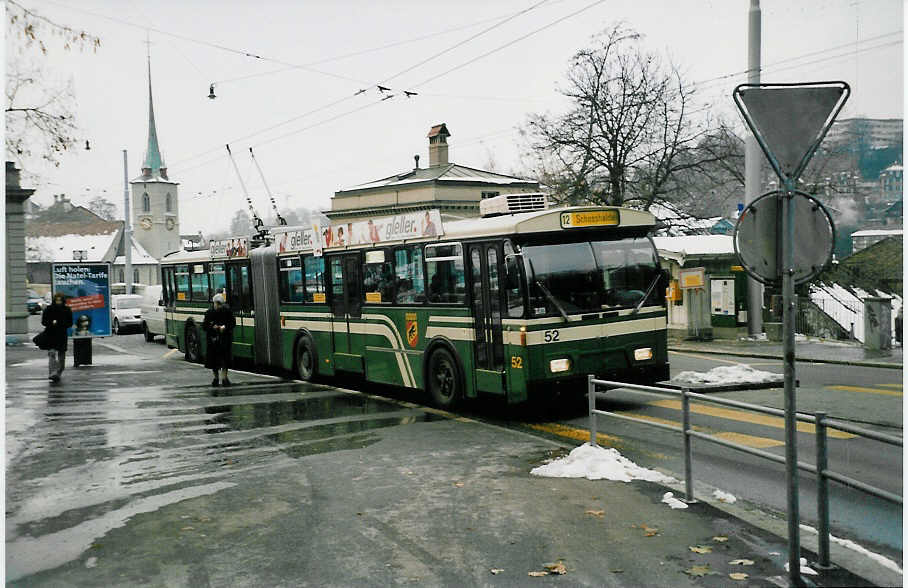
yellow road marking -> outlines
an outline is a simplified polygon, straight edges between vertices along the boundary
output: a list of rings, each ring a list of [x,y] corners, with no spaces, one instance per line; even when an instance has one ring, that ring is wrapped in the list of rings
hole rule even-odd
[[[831,386],[826,386],[827,389],[855,392],[876,394],[889,396],[902,397],[903,393],[899,391],[884,390],[876,388],[854,386],[836,385]]]
[[[783,418],[761,414],[710,406],[698,403],[691,403],[690,408],[691,412],[714,417],[783,429],[785,425]],[[667,400],[650,401],[649,405],[677,410],[681,410],[681,401]],[[827,433],[829,437],[840,439],[854,439],[855,435],[828,428]],[[812,423],[798,422],[796,427],[799,432],[815,434],[815,427]]]
[[[731,432],[718,432],[709,428],[696,425],[692,425],[693,430],[706,433],[716,437],[737,443],[746,446],[756,448],[765,448],[785,445],[784,441],[768,438],[749,435],[741,433]],[[639,414],[631,412],[622,411],[615,414],[631,417],[642,420],[674,426],[681,428],[682,423],[675,421],[652,416]]]
[[[769,438],[753,436],[740,433],[729,432],[714,433],[714,436],[726,440],[750,447],[755,448],[765,448],[782,446],[786,443],[783,441]]]
[[[738,365],[743,362],[721,359],[690,353],[675,351],[669,351],[669,353],[673,353],[682,356],[711,361],[730,364],[734,365]]]
[[[903,385],[898,383],[895,383],[891,384],[879,384],[879,386],[890,388],[898,389],[902,389]]]
[[[589,442],[590,438],[590,434],[588,430],[580,429],[554,423],[534,423],[525,425],[529,428],[582,442]],[[613,436],[601,433],[597,433],[597,443],[605,445],[609,445],[620,441],[618,437]]]
[[[174,353],[179,351],[179,349],[175,348],[173,348],[167,352],[161,357],[166,358],[168,357]]]

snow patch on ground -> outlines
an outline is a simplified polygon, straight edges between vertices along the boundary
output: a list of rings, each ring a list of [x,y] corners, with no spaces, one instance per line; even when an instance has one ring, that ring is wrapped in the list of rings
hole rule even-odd
[[[688,505],[682,501],[674,497],[672,492],[665,493],[661,502],[668,504],[672,509],[684,509],[688,508]]]
[[[679,382],[697,384],[724,384],[747,383],[759,383],[778,380],[782,377],[775,373],[757,370],[743,363],[729,366],[720,366],[705,372],[684,371],[673,378],[672,382]]]
[[[533,469],[529,474],[544,477],[585,478],[592,480],[604,479],[627,482],[637,479],[661,483],[676,483],[676,479],[653,470],[641,467],[623,456],[613,448],[604,448],[586,443],[571,451],[569,455]]]
[[[885,567],[900,574],[904,573],[897,563],[879,554],[872,552],[860,545],[849,540],[836,537],[830,534],[829,537],[830,541],[839,545],[857,552],[879,563]],[[818,534],[818,530],[806,524],[799,524],[800,528],[813,534]]]
[[[720,501],[727,503],[732,504],[736,502],[736,497],[730,493],[717,489],[713,493],[713,497]]]
[[[800,573],[810,575],[818,575],[818,573],[807,565],[806,558],[801,557],[800,560]],[[785,565],[785,570],[789,571],[790,567],[787,561]]]

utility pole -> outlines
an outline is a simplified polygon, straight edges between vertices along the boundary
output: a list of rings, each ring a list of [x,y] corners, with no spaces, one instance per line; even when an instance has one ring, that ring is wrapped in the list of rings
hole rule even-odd
[[[759,0],[750,0],[750,5],[748,23],[748,84],[759,84],[761,75],[761,12]],[[750,204],[760,195],[760,188],[762,164],[761,150],[756,138],[753,134],[749,133],[746,139],[745,150],[745,205]],[[763,302],[763,285],[753,277],[747,276],[748,316],[748,335],[757,336],[763,332],[762,310]]]
[[[131,234],[129,197],[129,190],[127,160],[127,150],[123,149],[123,156],[124,178],[124,245],[125,267],[125,294],[132,294],[132,278],[131,247],[132,241]]]

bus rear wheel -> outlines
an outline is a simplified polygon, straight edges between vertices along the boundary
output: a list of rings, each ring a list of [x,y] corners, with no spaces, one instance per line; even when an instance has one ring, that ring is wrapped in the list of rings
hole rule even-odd
[[[308,382],[314,380],[316,369],[316,354],[313,342],[310,337],[304,335],[299,340],[297,344],[296,362],[297,366],[297,373],[300,379]]]
[[[201,347],[198,332],[194,325],[191,324],[186,326],[185,335],[185,359],[190,362],[197,363],[201,360]]]
[[[433,352],[429,359],[427,374],[428,378],[427,387],[434,404],[443,409],[453,409],[460,401],[463,394],[463,386],[456,361],[450,352],[442,347]]]

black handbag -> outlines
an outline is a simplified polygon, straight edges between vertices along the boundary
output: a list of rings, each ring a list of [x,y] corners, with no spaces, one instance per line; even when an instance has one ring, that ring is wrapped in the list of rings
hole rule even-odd
[[[32,341],[38,348],[42,350],[46,350],[50,349],[49,338],[46,331],[41,331],[33,337]]]

